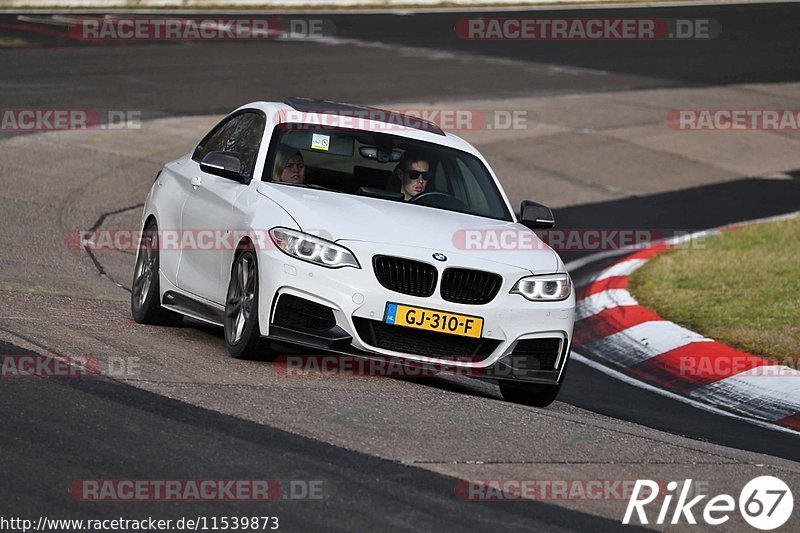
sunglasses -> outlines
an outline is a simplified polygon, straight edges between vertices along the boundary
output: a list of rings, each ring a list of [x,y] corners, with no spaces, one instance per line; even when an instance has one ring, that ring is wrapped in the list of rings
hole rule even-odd
[[[404,170],[405,174],[410,181],[415,181],[421,178],[423,181],[427,181],[430,176],[430,171],[425,171],[423,172],[415,170]]]

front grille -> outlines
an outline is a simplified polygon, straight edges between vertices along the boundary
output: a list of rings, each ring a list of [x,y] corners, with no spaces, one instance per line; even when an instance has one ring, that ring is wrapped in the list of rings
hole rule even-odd
[[[435,267],[429,264],[409,259],[386,256],[374,256],[373,261],[374,270],[379,283],[387,289],[407,295],[427,297],[434,293],[437,279],[437,271]]]
[[[440,292],[443,299],[450,302],[469,304],[484,304],[490,302],[498,293],[502,284],[502,277],[496,274],[477,270],[458,268],[449,268],[443,273]]]
[[[559,355],[562,343],[562,338],[540,338],[536,339],[527,339],[519,341],[516,345],[511,355],[511,367],[522,370],[553,370]]]
[[[337,325],[332,309],[323,305],[289,294],[282,294],[277,303],[272,324],[294,330],[320,331],[326,331]]]
[[[474,361],[480,361],[490,356],[499,344],[500,340],[477,338],[471,338],[386,324],[382,322],[358,317],[354,317],[354,323],[357,332],[363,341],[372,346],[401,353],[427,356],[445,359],[456,359]]]

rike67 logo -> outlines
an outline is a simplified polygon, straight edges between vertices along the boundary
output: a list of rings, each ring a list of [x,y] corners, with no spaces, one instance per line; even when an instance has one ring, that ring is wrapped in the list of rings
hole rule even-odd
[[[736,510],[737,502],[732,495],[722,494],[712,497],[702,504],[708,495],[692,495],[692,479],[686,479],[681,486],[677,481],[670,481],[666,486],[666,494],[660,494],[660,489],[664,485],[651,480],[637,480],[628,504],[622,523],[631,525],[634,514],[639,524],[649,524],[649,519],[645,507],[658,500],[661,505],[654,523],[659,525],[684,523],[697,524],[695,513],[707,524],[714,526],[725,524]],[[749,481],[741,491],[738,498],[738,511],[749,525],[760,530],[773,530],[785,524],[791,516],[794,504],[792,492],[785,482],[773,476],[761,476]],[[658,503],[652,507],[658,508]],[[674,509],[671,505],[675,501]]]

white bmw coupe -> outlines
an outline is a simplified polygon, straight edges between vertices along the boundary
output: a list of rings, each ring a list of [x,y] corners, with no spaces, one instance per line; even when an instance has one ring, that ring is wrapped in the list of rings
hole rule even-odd
[[[518,219],[496,177],[480,153],[466,141],[418,118],[367,107],[292,97],[283,103],[256,102],[239,108],[214,127],[190,153],[163,166],[151,188],[142,213],[142,241],[137,254],[132,289],[132,316],[139,323],[165,324],[187,316],[223,327],[229,353],[235,357],[261,356],[278,342],[321,352],[400,360],[409,365],[448,365],[498,382],[505,399],[541,407],[553,402],[564,378],[573,330],[575,303],[571,280],[560,257],[537,238],[532,229],[554,226],[551,209],[525,200]],[[528,246],[472,246],[476,243],[499,242],[485,237],[511,234]]]

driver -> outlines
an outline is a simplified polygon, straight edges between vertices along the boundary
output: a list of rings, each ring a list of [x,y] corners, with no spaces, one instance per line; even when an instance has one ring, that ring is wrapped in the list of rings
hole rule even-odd
[[[393,178],[400,182],[400,192],[403,193],[405,201],[409,201],[424,191],[430,176],[430,166],[428,160],[420,154],[406,152],[398,164],[393,173]]]

